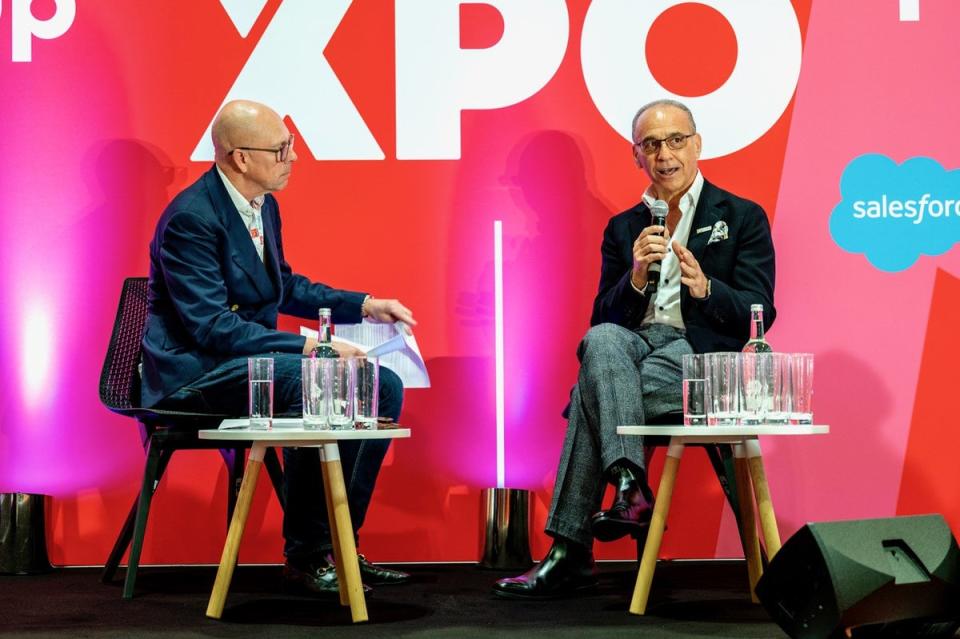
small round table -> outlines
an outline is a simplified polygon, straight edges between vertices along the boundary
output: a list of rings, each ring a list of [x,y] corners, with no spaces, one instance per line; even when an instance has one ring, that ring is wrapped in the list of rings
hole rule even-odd
[[[269,430],[250,430],[248,419],[223,420],[219,429],[200,430],[199,439],[248,441],[252,443],[239,494],[206,613],[208,617],[219,619],[223,611],[227,594],[237,560],[239,548],[264,455],[267,446],[288,447],[317,447],[320,455],[326,503],[329,516],[341,605],[350,606],[353,623],[367,621],[368,617],[340,458],[338,442],[344,440],[409,438],[409,428],[392,427],[373,430],[304,430],[301,418],[276,418],[272,420],[273,428]]]
[[[738,516],[750,583],[751,598],[756,601],[754,589],[762,571],[753,505],[755,495],[768,560],[772,559],[782,546],[762,461],[759,436],[812,435],[829,433],[829,425],[783,425],[761,424],[728,426],[642,426],[636,425],[618,426],[618,435],[635,435],[669,437],[669,445],[629,610],[632,614],[641,615],[645,613],[654,572],[664,531],[680,460],[685,444],[729,444],[733,446],[738,499],[741,512]]]

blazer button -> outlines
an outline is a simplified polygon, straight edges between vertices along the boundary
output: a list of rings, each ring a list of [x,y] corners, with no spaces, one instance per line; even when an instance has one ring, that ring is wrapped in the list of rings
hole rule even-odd
[[[239,306],[238,304],[234,304],[230,307],[230,311],[232,312],[236,312],[239,308]]]

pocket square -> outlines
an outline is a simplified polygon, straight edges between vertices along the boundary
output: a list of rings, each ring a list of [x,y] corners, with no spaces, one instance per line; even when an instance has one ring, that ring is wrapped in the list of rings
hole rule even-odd
[[[707,243],[708,245],[717,242],[728,239],[728,227],[725,221],[720,221],[716,222],[712,229],[711,235]]]

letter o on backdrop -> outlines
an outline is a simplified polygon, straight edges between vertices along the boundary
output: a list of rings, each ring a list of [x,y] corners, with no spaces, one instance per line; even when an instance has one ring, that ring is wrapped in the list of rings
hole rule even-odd
[[[673,94],[660,85],[651,73],[644,54],[646,36],[657,17],[669,8],[686,2],[682,0],[594,0],[585,16],[581,44],[581,60],[586,86],[597,109],[614,130],[632,142],[631,120],[637,109],[645,103],[663,97],[682,101],[692,109],[703,137],[702,159],[720,157],[737,151],[756,141],[776,123],[791,100],[799,78],[802,50],[799,22],[790,0],[767,0],[748,2],[741,0],[698,0],[723,14],[737,37],[738,55],[733,72],[720,88],[704,96],[688,97]],[[697,46],[694,42],[682,46]]]

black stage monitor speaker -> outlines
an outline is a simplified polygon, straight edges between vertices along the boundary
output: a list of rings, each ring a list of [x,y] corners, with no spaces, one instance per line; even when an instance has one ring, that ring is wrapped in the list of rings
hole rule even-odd
[[[916,516],[807,524],[787,541],[770,563],[755,589],[759,599],[776,622],[794,639],[818,639],[884,637],[952,637],[960,624],[960,550],[944,518],[939,515]]]

